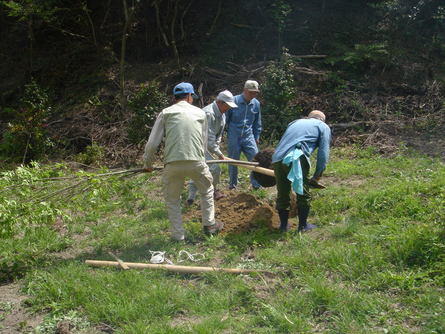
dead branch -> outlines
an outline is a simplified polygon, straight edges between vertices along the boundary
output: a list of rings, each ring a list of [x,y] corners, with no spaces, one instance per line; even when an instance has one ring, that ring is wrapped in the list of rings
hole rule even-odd
[[[326,58],[329,56],[327,55],[292,55],[292,57],[303,59],[319,59]]]
[[[343,129],[356,128],[364,126],[376,126],[386,124],[393,124],[397,122],[395,121],[390,120],[387,120],[383,121],[361,121],[345,123],[340,123],[330,124],[330,127],[334,129]]]

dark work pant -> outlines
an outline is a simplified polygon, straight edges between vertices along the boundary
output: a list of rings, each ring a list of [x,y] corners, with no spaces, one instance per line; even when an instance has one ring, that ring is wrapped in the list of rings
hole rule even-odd
[[[287,176],[290,170],[290,166],[287,166],[280,161],[273,164],[275,174],[277,190],[276,210],[290,210],[290,194],[292,190],[291,183],[287,178]],[[302,156],[300,160],[303,176],[303,190],[304,194],[302,195],[297,194],[297,208],[299,209],[310,208],[311,195],[310,195],[308,179],[309,171],[309,165],[306,157]]]

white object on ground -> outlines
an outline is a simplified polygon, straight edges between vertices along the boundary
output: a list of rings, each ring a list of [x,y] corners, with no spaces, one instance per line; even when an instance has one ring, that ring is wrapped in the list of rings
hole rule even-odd
[[[150,249],[151,256],[150,263],[155,264],[161,264],[165,262],[168,264],[173,264],[173,262],[169,260],[169,259],[165,257],[165,251],[151,251]]]
[[[195,262],[205,259],[205,255],[201,253],[192,254],[185,250],[181,250],[179,253],[178,258],[178,263],[184,262],[185,260],[189,260]],[[181,258],[181,256],[182,258],[185,253],[186,259],[184,260]],[[200,257],[202,258],[199,258]]]

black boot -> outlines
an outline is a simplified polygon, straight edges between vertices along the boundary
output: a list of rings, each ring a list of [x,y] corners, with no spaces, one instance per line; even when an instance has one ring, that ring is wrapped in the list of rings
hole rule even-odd
[[[289,210],[278,210],[278,212],[280,220],[280,231],[283,232],[287,232],[288,230],[288,226]]]
[[[298,231],[301,232],[305,232],[313,229],[317,227],[316,225],[310,224],[307,223],[307,219],[309,214],[310,208],[308,207],[300,208],[299,206],[298,211],[298,216],[299,222]]]

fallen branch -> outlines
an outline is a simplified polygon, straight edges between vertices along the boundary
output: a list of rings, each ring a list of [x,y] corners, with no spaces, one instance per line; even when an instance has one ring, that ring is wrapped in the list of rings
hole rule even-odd
[[[74,188],[78,188],[86,182],[93,179],[120,175],[124,177],[130,177],[141,173],[145,173],[145,169],[141,168],[137,169],[132,169],[110,172],[99,174],[71,175],[73,176],[57,177],[45,178],[34,180],[30,183],[15,184],[0,188],[3,190],[16,188],[33,186],[36,183],[41,183],[49,181],[68,181],[81,180],[78,182],[49,194],[42,199],[38,199],[36,195],[32,200],[41,201],[63,193],[69,190],[73,190]],[[240,160],[234,160],[226,158],[226,160],[209,160],[205,162],[208,164],[233,164],[251,169],[264,174],[263,169],[269,172],[269,170],[259,167],[257,162],[242,161]],[[163,170],[164,167],[154,167],[155,171]],[[259,168],[255,170],[251,168]]]
[[[154,264],[141,263],[123,262],[123,266],[124,265],[130,268],[141,269],[162,269],[179,273],[194,273],[217,272],[222,272],[238,274],[242,274],[258,272],[268,272],[268,271],[256,269],[249,269],[229,268],[209,267],[187,266],[176,265]],[[91,266],[98,267],[121,267],[120,263],[113,261],[87,260],[86,259],[85,263]]]
[[[382,121],[360,121],[345,123],[340,123],[330,124],[330,127],[334,129],[343,129],[356,128],[364,126],[371,126],[387,124],[391,124],[400,123],[400,121],[386,120]]]

